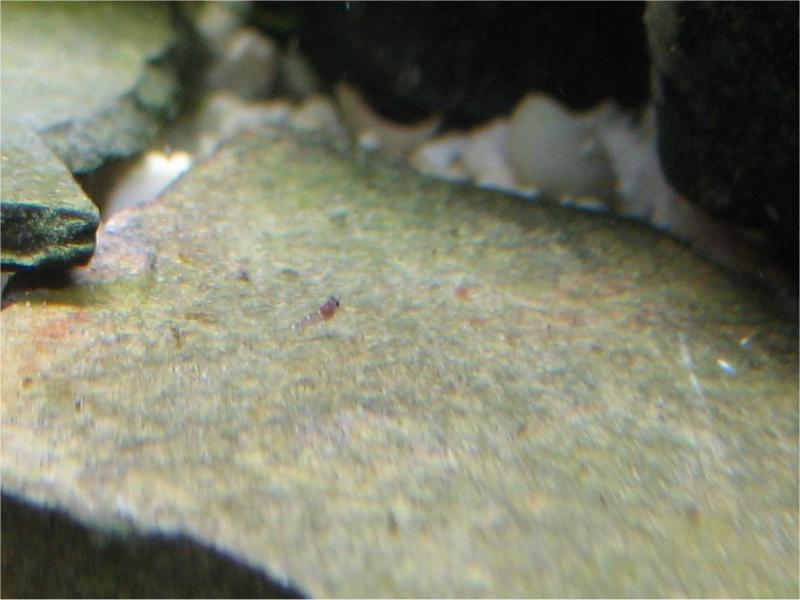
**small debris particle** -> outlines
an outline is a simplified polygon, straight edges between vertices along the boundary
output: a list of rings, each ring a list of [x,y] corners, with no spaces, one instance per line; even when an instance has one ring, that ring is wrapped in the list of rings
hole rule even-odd
[[[470,288],[465,285],[461,284],[456,287],[454,291],[455,295],[459,300],[466,301],[470,300]]]
[[[743,337],[739,340],[739,344],[742,349],[747,349],[751,348],[753,335],[752,334]]]
[[[169,328],[176,346],[179,349],[183,347],[184,332],[176,326],[172,325]]]
[[[387,516],[387,524],[389,531],[393,535],[397,535],[399,532],[399,525],[396,517],[393,511],[389,510]]]
[[[737,375],[737,370],[733,365],[726,361],[722,359],[717,359],[717,363],[720,369],[728,375],[733,376]]]
[[[345,226],[350,212],[346,209],[337,209],[329,212],[328,217],[333,224],[340,227]]]
[[[477,329],[482,327],[486,325],[488,321],[486,318],[480,317],[471,317],[468,319],[468,323],[472,328]]]
[[[687,518],[692,525],[697,525],[699,521],[699,510],[697,506],[691,503],[686,509],[685,513]]]

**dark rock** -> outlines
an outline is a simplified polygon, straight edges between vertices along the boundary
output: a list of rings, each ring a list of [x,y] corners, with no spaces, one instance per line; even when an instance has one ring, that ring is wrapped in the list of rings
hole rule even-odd
[[[413,121],[437,111],[444,112],[446,125],[470,125],[510,111],[525,91],[544,90],[574,108],[586,108],[610,96],[627,105],[635,105],[647,98],[647,52],[640,3],[605,4],[491,3],[438,4],[304,3],[277,6],[271,3],[256,6],[256,14],[275,36],[289,14],[294,20],[301,51],[305,53],[329,85],[344,80],[358,88],[374,107],[395,120]]]
[[[110,159],[130,157],[150,145],[163,124],[175,114],[182,83],[178,76],[185,61],[179,15],[167,5],[124,3],[2,3],[3,178],[0,193],[2,200],[2,270],[25,270],[37,268],[64,268],[86,263],[93,256],[99,211],[73,179],[73,174],[95,170]]]
[[[2,497],[2,513],[5,520],[2,550],[3,577],[1,590],[3,597],[152,597],[303,598],[299,591],[270,579],[263,573],[239,562],[225,554],[185,536],[147,535],[126,531],[112,531],[83,525],[62,512],[42,507],[4,493]]]
[[[74,172],[91,171],[107,159],[133,155],[151,143],[161,124],[175,112],[178,91],[177,64],[169,52],[179,41],[169,7],[156,4],[48,3],[6,3],[2,5],[3,112],[45,136],[49,145]]]
[[[796,272],[798,256],[798,3],[681,3],[652,3],[645,18],[654,66],[654,82],[658,124],[660,161],[670,182],[690,200],[723,220],[766,232],[782,262]]]
[[[85,264],[93,255],[95,244],[95,232],[99,223],[99,211],[76,183],[63,163],[46,147],[37,134],[23,126],[3,121],[2,160],[3,176],[0,185],[0,227],[2,231],[2,270],[23,270],[48,267],[68,267]]]

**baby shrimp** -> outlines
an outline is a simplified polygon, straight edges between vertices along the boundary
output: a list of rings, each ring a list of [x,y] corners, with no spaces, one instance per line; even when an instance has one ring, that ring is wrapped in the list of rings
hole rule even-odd
[[[318,323],[322,321],[332,319],[341,303],[339,301],[335,296],[330,296],[328,300],[323,304],[319,308],[316,312],[309,313],[291,327],[293,330],[298,331],[302,330],[310,325]]]

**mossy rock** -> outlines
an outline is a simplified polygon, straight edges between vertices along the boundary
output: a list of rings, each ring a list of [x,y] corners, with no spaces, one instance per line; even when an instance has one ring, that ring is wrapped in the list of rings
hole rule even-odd
[[[92,171],[108,160],[129,157],[149,146],[163,123],[175,113],[180,83],[174,49],[178,40],[169,5],[156,3],[2,3],[1,7],[3,71],[2,84],[3,110],[2,163],[3,175],[0,190],[3,229],[2,270],[67,267],[85,263],[92,255],[99,211],[77,185],[70,174]]]

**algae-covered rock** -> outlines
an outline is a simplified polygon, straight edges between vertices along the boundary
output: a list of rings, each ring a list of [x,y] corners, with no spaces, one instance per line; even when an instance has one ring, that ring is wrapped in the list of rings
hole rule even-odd
[[[29,129],[3,120],[2,165],[3,176],[0,185],[2,208],[0,212],[0,229],[2,233],[2,270],[21,270],[50,266],[65,267],[84,264],[91,258],[95,247],[95,232],[99,223],[99,211],[74,180],[65,166],[45,145],[36,133]]]
[[[174,110],[177,88],[176,65],[166,60],[166,54],[176,42],[168,5],[157,3],[78,2],[74,3],[6,3],[2,4],[3,112],[43,135],[74,173],[97,168],[103,159],[124,157],[140,151],[150,143],[163,117]]]
[[[174,113],[179,88],[177,54],[167,54],[177,43],[168,5],[155,3],[20,3],[2,3],[2,100],[3,104],[2,143],[2,268],[8,270],[54,267],[63,268],[85,263],[92,255],[99,212],[76,184],[70,173],[91,171],[110,159],[132,156],[150,144],[165,119]]]
[[[61,508],[90,524],[188,535],[233,555],[315,596],[794,596],[798,595],[797,326],[768,311],[760,295],[675,242],[643,227],[430,181],[379,164],[348,162],[333,152],[284,139],[248,136],[196,167],[158,203],[118,213],[100,230],[97,259],[66,288],[9,290],[2,316],[2,482],[13,496]],[[327,320],[317,309],[333,294],[342,304]]]

